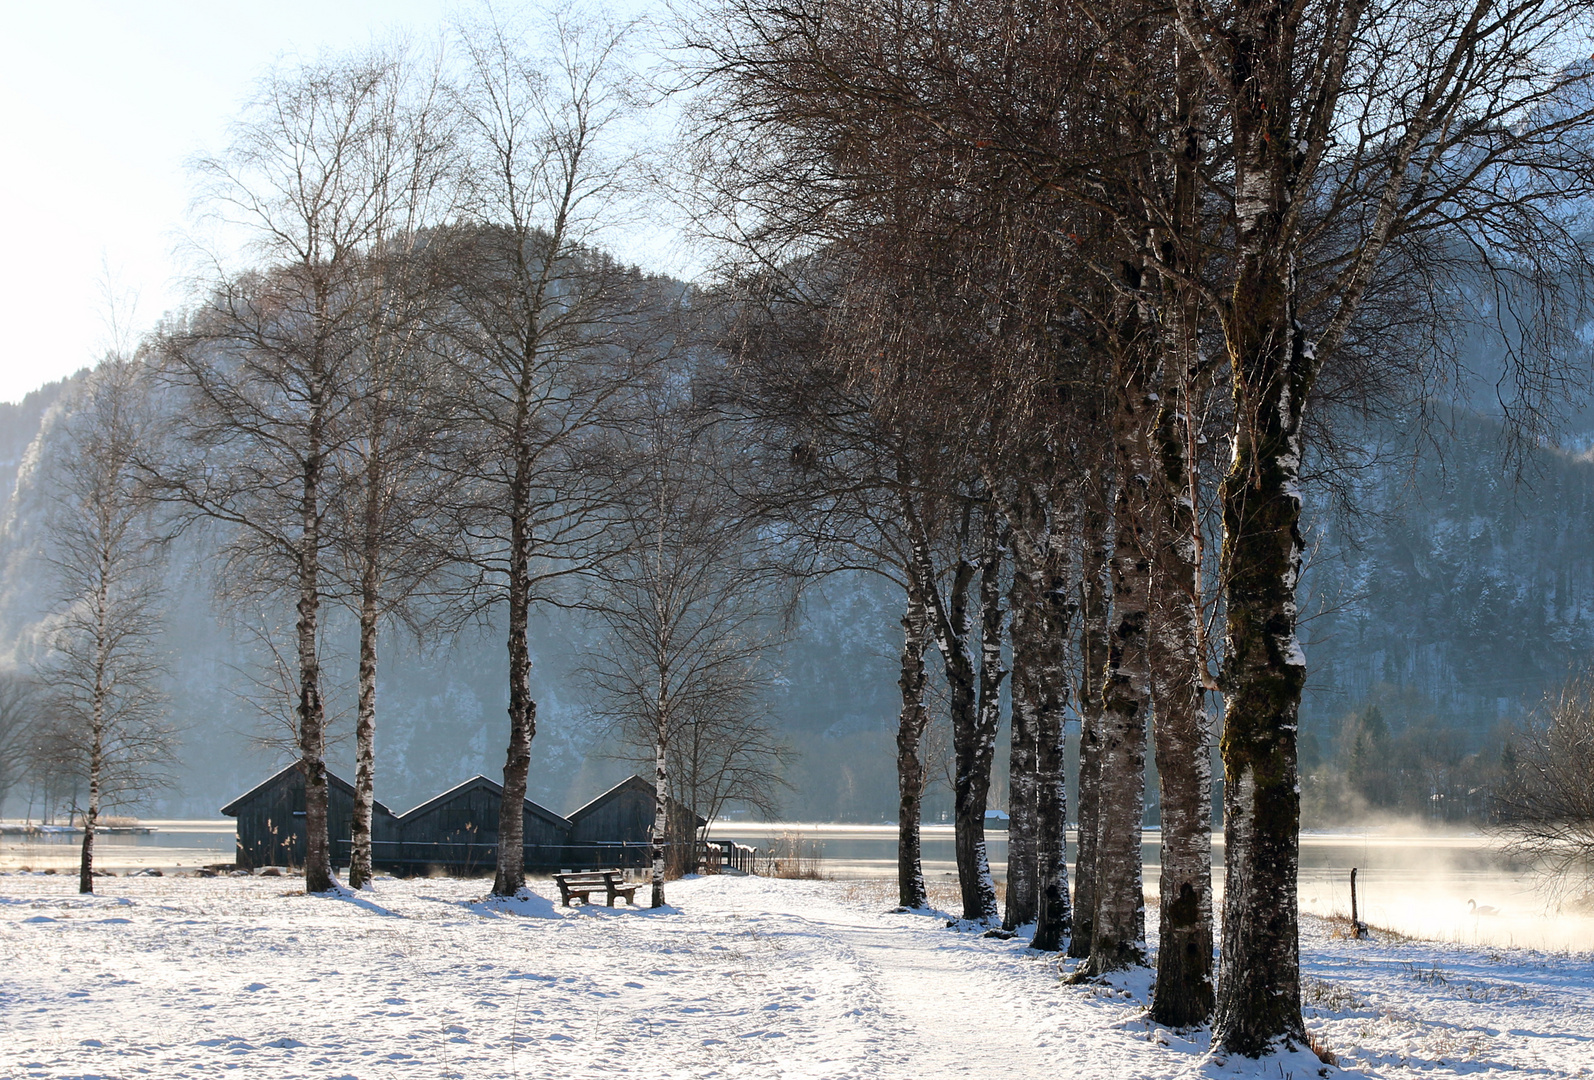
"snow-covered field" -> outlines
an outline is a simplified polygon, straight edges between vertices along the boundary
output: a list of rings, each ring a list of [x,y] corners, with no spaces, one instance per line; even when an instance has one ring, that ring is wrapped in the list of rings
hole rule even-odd
[[[1147,973],[1126,977],[1117,988],[1065,986],[1055,958],[951,928],[932,916],[889,913],[892,891],[885,883],[784,881],[729,876],[672,883],[669,910],[557,909],[550,882],[535,883],[539,898],[504,906],[483,904],[484,880],[381,880],[374,894],[341,898],[306,897],[286,878],[104,878],[97,897],[79,899],[70,876],[0,874],[0,1077],[212,1077],[230,1070],[265,1077],[648,1077],[1013,1077],[1315,1076],[1325,1069],[1307,1053],[1261,1064],[1213,1058],[1204,1042],[1149,1027],[1143,1015]],[[1379,1076],[1594,1076],[1594,957],[1407,941],[1336,940],[1330,924],[1308,916],[1303,935],[1309,1027],[1346,1067]]]

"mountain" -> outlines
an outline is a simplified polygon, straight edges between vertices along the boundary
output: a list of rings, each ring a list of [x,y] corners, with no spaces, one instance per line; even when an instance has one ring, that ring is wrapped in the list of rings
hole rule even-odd
[[[1373,708],[1391,740],[1438,734],[1450,764],[1497,755],[1501,727],[1594,653],[1594,458],[1574,448],[1548,447],[1531,452],[1519,477],[1503,468],[1501,427],[1487,418],[1462,412],[1451,419],[1442,455],[1411,455],[1394,431],[1372,432],[1388,452],[1351,480],[1355,517],[1339,514],[1321,497],[1309,500],[1310,565],[1303,577],[1303,635],[1311,674],[1302,714],[1303,771],[1347,770],[1352,740]],[[866,574],[833,577],[809,592],[800,629],[778,658],[783,677],[771,704],[796,754],[783,811],[792,818],[878,821],[895,817],[894,736],[900,603],[893,585]],[[215,538],[198,531],[180,540],[170,567],[172,711],[184,734],[174,786],[142,811],[147,815],[214,815],[218,807],[287,760],[282,697],[259,692],[272,673],[260,632],[282,638],[291,610],[247,611],[219,606],[206,553]],[[449,642],[423,647],[396,632],[387,636],[379,671],[378,798],[400,810],[474,774],[500,772],[506,728],[507,663],[501,629],[491,619]],[[40,648],[36,629],[49,604],[39,561],[43,492],[34,465],[50,455],[55,411],[69,383],[55,383],[0,411],[0,663],[26,667]],[[597,632],[576,614],[549,610],[533,621],[534,688],[539,718],[530,795],[557,811],[575,806],[632,770],[613,756],[574,673]],[[332,611],[326,632],[332,767],[351,774],[355,627],[347,612]],[[1413,763],[1407,787],[1441,784]],[[948,794],[932,791],[926,815],[937,817]],[[6,813],[24,813],[27,792],[14,792]]]

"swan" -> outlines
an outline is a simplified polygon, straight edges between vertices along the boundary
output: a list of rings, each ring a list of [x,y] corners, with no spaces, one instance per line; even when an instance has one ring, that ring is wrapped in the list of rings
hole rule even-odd
[[[1499,910],[1495,907],[1486,905],[1478,906],[1474,900],[1468,899],[1469,913],[1475,916],[1494,916],[1500,914]]]

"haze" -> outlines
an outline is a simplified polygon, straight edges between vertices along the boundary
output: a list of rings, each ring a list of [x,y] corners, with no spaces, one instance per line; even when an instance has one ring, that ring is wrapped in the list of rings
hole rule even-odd
[[[185,296],[181,257],[192,185],[184,163],[197,152],[217,147],[257,76],[278,58],[340,50],[399,33],[422,43],[437,39],[453,14],[473,7],[443,0],[341,0],[336,5],[293,0],[267,5],[202,5],[161,0],[134,5],[77,0],[53,4],[5,3],[8,48],[0,72],[0,141],[6,148],[7,167],[0,171],[0,216],[8,254],[0,271],[0,321],[7,329],[0,355],[0,401],[18,401],[29,391],[93,363],[106,344],[104,288],[107,268],[118,293],[137,298],[132,330],[144,331]],[[641,237],[627,256],[654,264],[668,262],[669,251]],[[641,11],[653,5],[623,4]]]

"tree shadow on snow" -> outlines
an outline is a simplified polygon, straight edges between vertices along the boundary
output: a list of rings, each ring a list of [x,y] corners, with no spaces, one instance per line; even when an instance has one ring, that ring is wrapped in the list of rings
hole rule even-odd
[[[653,916],[676,915],[682,913],[680,909],[672,905],[666,904],[656,908],[645,905],[627,905],[621,902],[612,907],[602,904],[577,904],[565,910],[569,913],[598,917]]]
[[[331,889],[312,895],[325,899],[341,901],[384,917],[403,918],[399,913],[375,903],[361,892],[352,889],[339,882]]]
[[[454,902],[478,915],[490,917],[511,916],[526,918],[557,919],[564,917],[551,899],[526,889],[521,889],[514,897],[487,896],[476,900]]]

